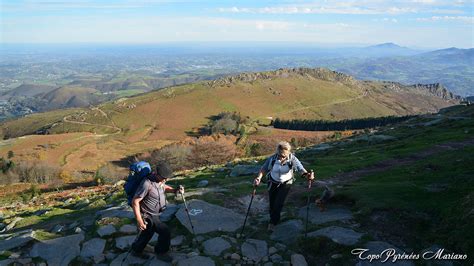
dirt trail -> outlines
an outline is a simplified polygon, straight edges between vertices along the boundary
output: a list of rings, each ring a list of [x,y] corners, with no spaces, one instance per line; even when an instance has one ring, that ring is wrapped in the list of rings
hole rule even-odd
[[[91,110],[96,110],[99,112],[110,121],[112,125],[107,125],[90,123],[86,122],[70,120],[69,119],[72,115],[65,116],[63,119],[63,121],[69,123],[86,125],[102,127],[108,128],[116,130],[116,132],[108,134],[103,134],[99,136],[106,136],[119,134],[122,132],[122,128],[116,126],[116,125],[113,120],[109,118],[109,117],[104,111],[97,107],[93,107],[95,108],[91,108]]]
[[[453,142],[448,142],[434,145],[434,146],[403,158],[395,159],[391,159],[379,162],[374,165],[364,168],[356,170],[349,172],[342,173],[334,176],[329,179],[319,182],[322,183],[326,183],[330,185],[336,185],[340,184],[353,182],[365,176],[380,172],[383,172],[391,169],[397,167],[411,164],[415,161],[427,158],[435,154],[438,154],[444,151],[451,150],[456,150],[461,149],[468,146],[474,146],[474,138],[465,140]]]

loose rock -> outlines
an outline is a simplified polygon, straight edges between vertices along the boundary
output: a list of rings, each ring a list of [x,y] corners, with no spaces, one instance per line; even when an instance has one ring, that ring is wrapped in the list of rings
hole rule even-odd
[[[116,247],[119,249],[124,250],[128,248],[129,248],[136,238],[136,236],[124,236],[115,239],[116,243]]]
[[[308,237],[324,236],[329,238],[333,241],[339,244],[348,246],[356,244],[364,234],[353,231],[355,230],[340,227],[336,226],[331,226],[329,227],[323,228],[313,232],[309,233],[308,232]]]
[[[258,262],[264,257],[268,255],[268,247],[266,242],[262,240],[251,239],[247,239],[241,246],[242,256],[246,257],[256,262]]]
[[[292,254],[291,257],[291,264],[297,266],[307,266],[308,264],[304,256],[300,254]]]
[[[294,243],[304,229],[303,224],[300,220],[290,220],[275,226],[274,232],[271,234],[270,238],[275,241],[279,241],[285,243]]]
[[[30,229],[28,231],[24,233],[9,239],[0,241],[0,251],[5,251],[19,247],[26,245],[30,241],[34,240],[34,231]]]
[[[217,237],[207,240],[203,243],[204,248],[204,252],[206,255],[215,256],[220,256],[221,253],[226,250],[230,248],[231,246],[228,242],[221,237]]]
[[[97,238],[93,238],[82,245],[82,249],[80,255],[80,256],[85,258],[90,257],[95,257],[99,255],[103,252],[106,242],[104,239]]]
[[[230,174],[231,177],[235,177],[249,175],[254,175],[259,173],[261,165],[236,165],[232,170]]]
[[[133,225],[127,224],[126,224],[121,227],[120,227],[119,231],[122,233],[129,234],[133,234],[137,232],[137,227]]]
[[[109,224],[110,225],[103,226],[98,229],[97,232],[100,237],[108,236],[114,234],[116,231],[115,227],[113,225]]]
[[[180,246],[184,241],[186,239],[185,236],[181,235],[177,236],[175,238],[171,239],[171,246]]]
[[[40,257],[46,260],[49,265],[67,265],[76,257],[80,254],[80,248],[79,244],[84,238],[84,234],[77,234],[45,241],[38,243],[34,244],[30,252],[30,257]]]
[[[213,260],[207,257],[199,256],[195,256],[193,257],[178,261],[177,266],[193,266],[197,265],[202,266],[215,266],[215,264]]]

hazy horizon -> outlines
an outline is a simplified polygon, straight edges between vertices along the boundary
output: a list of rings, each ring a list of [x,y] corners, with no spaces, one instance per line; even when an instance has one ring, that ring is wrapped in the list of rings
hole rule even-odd
[[[407,0],[385,1],[370,0],[360,1],[351,0],[314,2],[310,1],[241,1],[237,2],[191,1],[165,1],[161,0],[141,1],[95,1],[91,0],[67,1],[63,0],[43,1],[15,1],[1,1],[0,40],[1,44],[82,44],[148,44],[234,42],[274,42],[315,43],[326,46],[349,45],[347,46],[368,45],[392,42],[405,47],[417,47],[433,49],[450,47],[467,48],[473,47],[473,1],[421,0]]]

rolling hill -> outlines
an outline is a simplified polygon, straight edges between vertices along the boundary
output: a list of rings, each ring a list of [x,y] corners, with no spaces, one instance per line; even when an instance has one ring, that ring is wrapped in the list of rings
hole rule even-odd
[[[399,83],[385,82],[361,81],[347,75],[321,68],[316,69],[298,68],[254,73],[244,73],[211,81],[204,81],[173,87],[107,102],[94,107],[58,110],[42,113],[36,113],[18,119],[6,121],[0,124],[0,136],[5,139],[0,146],[0,154],[5,156],[10,149],[20,158],[42,158],[50,163],[65,166],[70,170],[85,169],[92,172],[99,166],[111,161],[117,161],[131,155],[158,148],[168,143],[182,140],[195,133],[202,127],[208,124],[210,118],[222,112],[238,112],[243,117],[248,117],[249,122],[265,124],[273,118],[292,119],[321,119],[334,120],[395,115],[407,115],[436,112],[440,109],[458,103],[460,99],[439,84],[406,86]]]

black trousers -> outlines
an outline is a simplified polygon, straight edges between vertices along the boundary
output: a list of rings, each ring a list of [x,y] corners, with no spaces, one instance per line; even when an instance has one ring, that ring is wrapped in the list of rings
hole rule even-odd
[[[141,253],[144,249],[153,236],[154,233],[158,233],[158,241],[154,248],[156,253],[163,253],[168,251],[170,247],[170,235],[171,237],[170,231],[168,227],[165,223],[161,222],[158,215],[154,216],[145,216],[144,220],[147,224],[146,229],[140,232],[138,239],[132,244],[132,248],[136,253]]]
[[[277,225],[279,223],[280,219],[280,214],[284,204],[286,198],[290,190],[291,186],[291,184],[287,184],[281,183],[282,184],[277,184],[270,182],[269,181],[269,186],[268,190],[269,192],[270,210],[269,208],[270,216],[270,221],[273,225]]]

